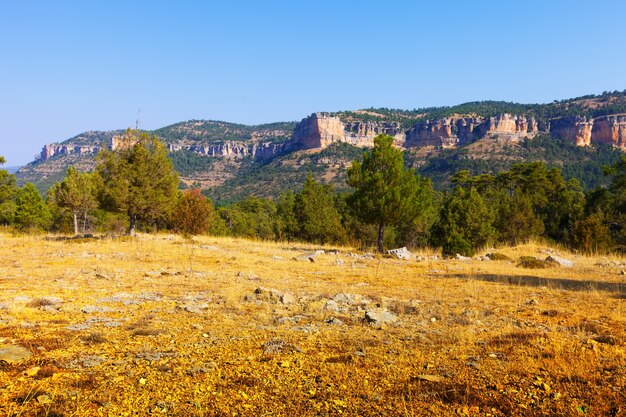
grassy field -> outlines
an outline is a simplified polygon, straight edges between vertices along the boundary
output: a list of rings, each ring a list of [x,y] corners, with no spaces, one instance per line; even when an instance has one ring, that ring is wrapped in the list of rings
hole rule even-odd
[[[536,244],[498,250],[513,260],[442,260],[423,252],[419,261],[353,254],[349,248],[327,248],[311,262],[293,259],[320,247],[285,243],[267,243],[208,237],[188,241],[176,236],[157,235],[115,239],[72,239],[0,235],[0,416],[321,416],[518,415],[625,415],[626,358],[624,351],[626,317],[624,259],[578,256],[563,252],[558,255],[573,260],[575,266],[532,269],[517,266],[520,255],[544,258],[555,251]]]

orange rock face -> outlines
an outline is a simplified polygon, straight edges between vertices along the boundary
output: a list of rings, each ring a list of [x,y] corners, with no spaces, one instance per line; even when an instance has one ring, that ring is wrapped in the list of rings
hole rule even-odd
[[[602,116],[595,119],[593,123],[593,128],[591,132],[591,142],[595,143],[611,145],[619,148],[626,149],[626,115],[620,115]]]
[[[552,121],[550,127],[550,133],[554,136],[564,139],[579,146],[587,146],[591,144],[592,140],[592,131],[594,124],[594,120],[579,116],[568,116],[568,117],[557,119]]]

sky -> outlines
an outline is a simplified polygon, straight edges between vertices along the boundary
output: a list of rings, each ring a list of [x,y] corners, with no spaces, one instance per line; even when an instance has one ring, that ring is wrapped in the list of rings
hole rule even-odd
[[[589,94],[626,89],[626,2],[621,0],[465,1],[340,1],[210,1],[58,1],[0,0],[0,154],[7,159],[7,167],[30,163],[45,143],[60,142],[87,130],[108,130],[134,127],[139,114],[140,128],[149,130],[192,119],[208,119],[250,124],[299,120],[316,111],[336,111],[375,107],[411,109],[423,107],[450,105],[479,100],[502,100],[526,103],[542,103]]]

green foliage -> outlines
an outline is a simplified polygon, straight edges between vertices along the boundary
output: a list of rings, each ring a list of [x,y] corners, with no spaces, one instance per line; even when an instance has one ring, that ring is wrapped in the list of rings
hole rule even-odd
[[[51,225],[52,217],[49,209],[39,192],[33,184],[27,183],[25,186],[17,191],[15,202],[16,206],[14,221],[19,230],[45,230]]]
[[[5,170],[0,170],[0,224],[8,225],[14,221],[15,212],[16,208],[15,204],[16,184],[15,176],[9,173]],[[0,156],[0,165],[5,163],[5,159]]]
[[[324,185],[318,183],[314,181],[311,174],[309,174],[301,191],[296,194],[293,209],[299,228],[298,237],[307,241],[315,241],[321,244],[329,242],[340,242],[345,240],[345,231],[342,226],[340,216],[334,204],[333,191],[332,186]]]
[[[178,177],[167,155],[167,151],[163,143],[154,136],[129,130],[123,138],[124,143],[117,151],[102,150],[98,155],[98,165],[96,170],[102,179],[104,186],[100,197],[103,208],[127,214],[129,220],[129,234],[134,234],[137,221],[145,225],[153,225],[164,224],[176,201]]]
[[[220,217],[224,221],[227,232],[233,236],[266,240],[271,240],[275,239],[277,234],[276,207],[274,203],[270,201],[254,197],[248,197],[240,202],[226,207],[220,208],[218,212]]]
[[[498,234],[498,241],[508,244],[514,245],[528,242],[532,238],[542,235],[544,231],[544,226],[543,222],[534,211],[532,199],[517,188],[513,195],[503,192],[499,192],[496,198],[497,204],[497,209],[496,218],[494,226]]]
[[[188,150],[181,150],[168,154],[176,171],[180,174],[185,176],[200,172],[206,172],[211,170],[216,160],[214,157],[199,155],[198,154]]]
[[[210,200],[201,194],[200,189],[190,189],[181,194],[171,216],[171,222],[173,229],[177,232],[187,235],[195,235],[206,234],[216,230],[219,219],[215,210]]]
[[[190,141],[202,143],[221,143],[229,141],[249,141],[253,139],[253,134],[257,135],[262,134],[262,140],[272,142],[283,142],[289,138],[295,126],[295,122],[280,122],[262,125],[252,126],[219,121],[205,120],[191,120],[184,122],[178,123],[155,130],[153,133],[164,140],[169,142],[184,141]]]
[[[401,151],[393,147],[393,137],[386,135],[378,135],[374,140],[374,147],[371,151],[364,153],[362,161],[354,161],[348,171],[348,184],[356,190],[349,201],[357,217],[365,223],[378,225],[378,241],[377,245],[379,252],[383,252],[385,226],[401,224],[410,221],[421,214],[419,211],[423,206],[418,199],[422,197],[420,180],[413,171],[404,167],[403,155]]]
[[[577,249],[586,254],[603,253],[607,252],[610,248],[612,243],[610,231],[603,217],[602,213],[595,213],[576,221],[573,228],[571,239],[571,247]]]
[[[473,256],[475,252],[493,242],[496,236],[496,232],[493,227],[493,213],[487,206],[478,191],[473,187],[468,190],[458,186],[454,192],[445,198],[441,208],[439,221],[433,226],[433,244],[443,247],[443,255],[448,256],[459,254],[466,256]]]
[[[84,234],[87,227],[88,217],[89,213],[98,206],[97,197],[99,177],[93,175],[88,173],[79,173],[74,167],[70,167],[67,171],[65,179],[61,182],[54,185],[48,192],[48,203],[60,209],[61,213],[68,213],[73,218],[73,224],[74,234],[79,234],[79,216],[82,221],[82,230]]]
[[[295,195],[291,190],[283,192],[280,196],[276,206],[278,240],[285,240],[290,241],[299,238],[299,223],[295,213]]]

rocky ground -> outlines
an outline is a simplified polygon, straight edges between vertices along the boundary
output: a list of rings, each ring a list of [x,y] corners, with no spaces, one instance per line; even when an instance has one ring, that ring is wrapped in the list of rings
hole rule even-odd
[[[444,260],[432,253],[412,254],[406,251],[382,257],[355,252],[348,248],[323,248],[287,243],[264,243],[222,238],[197,238],[191,242],[175,236],[143,236],[133,239],[70,239],[0,235],[0,416],[170,415],[184,416],[295,415],[623,415],[626,404],[624,261],[618,258],[580,257],[538,245],[498,249],[498,256]]]

